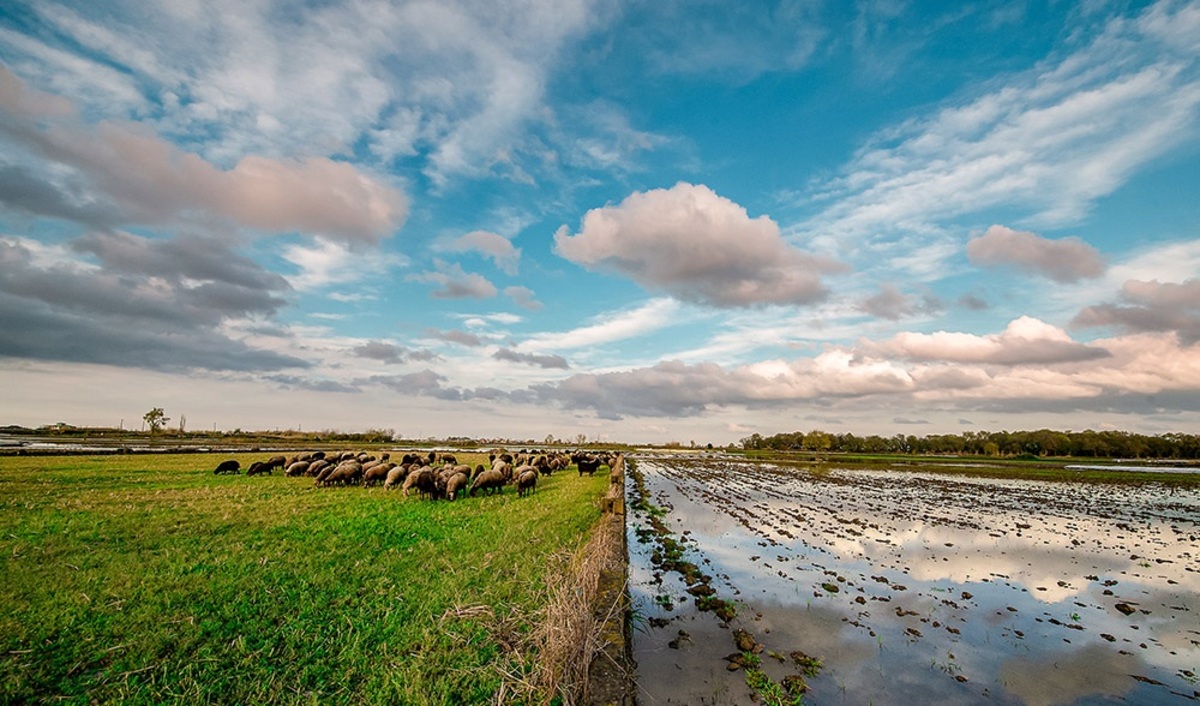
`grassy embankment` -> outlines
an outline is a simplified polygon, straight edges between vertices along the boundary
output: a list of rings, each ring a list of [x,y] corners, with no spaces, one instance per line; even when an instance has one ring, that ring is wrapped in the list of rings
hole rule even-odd
[[[487,703],[504,687],[504,672],[519,678],[533,669],[532,633],[555,578],[586,540],[599,515],[597,500],[607,486],[607,475],[580,478],[572,472],[541,479],[533,497],[519,498],[511,487],[500,496],[433,502],[371,487],[313,489],[312,478],[213,476],[218,457],[195,455],[3,458],[0,467],[0,703],[60,702],[187,703]],[[239,457],[244,467],[262,454]]]
[[[1102,483],[1155,483],[1181,487],[1200,486],[1200,473],[1158,472],[1141,472],[1125,470],[1106,470],[1097,468],[1077,469],[1067,466],[1115,466],[1119,463],[1111,459],[1053,457],[931,456],[892,454],[869,454],[751,451],[744,454],[748,460],[813,467],[816,471],[822,468],[862,468],[945,473],[995,478]],[[1134,465],[1179,466],[1198,467],[1195,461],[1124,463]]]

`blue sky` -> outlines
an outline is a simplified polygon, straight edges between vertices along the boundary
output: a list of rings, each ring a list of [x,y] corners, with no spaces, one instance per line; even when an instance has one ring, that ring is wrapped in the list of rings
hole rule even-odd
[[[961,3],[881,2],[199,2],[8,3],[0,14],[0,354],[3,423],[136,424],[153,405],[192,429],[393,429],[400,435],[730,442],[752,433],[803,430],[920,434],[1027,428],[1195,431],[1200,411],[1200,2]]]

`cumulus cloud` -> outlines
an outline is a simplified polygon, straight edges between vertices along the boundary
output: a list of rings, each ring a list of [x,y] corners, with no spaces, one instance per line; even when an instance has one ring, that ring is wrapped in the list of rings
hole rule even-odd
[[[172,241],[154,241],[126,234],[98,234],[79,239],[72,245],[80,252],[97,257],[99,265],[62,258],[47,263],[36,256],[36,246],[15,238],[0,238],[0,325],[8,334],[0,339],[0,355],[6,356],[139,367],[160,370],[271,370],[309,367],[306,361],[273,351],[255,348],[225,330],[232,318],[257,319],[271,317],[285,304],[286,281],[233,252],[227,243],[214,239],[182,237]]]
[[[987,266],[1011,266],[1040,274],[1058,282],[1067,283],[1100,276],[1105,270],[1104,260],[1096,249],[1076,237],[1057,240],[1046,239],[1029,232],[1013,230],[1000,225],[992,225],[983,235],[969,240],[966,250],[969,260],[976,265]]]
[[[1200,341],[1200,278],[1192,278],[1179,283],[1133,280],[1124,283],[1120,297],[1124,304],[1104,304],[1087,307],[1074,317],[1071,324],[1078,327],[1094,327],[1111,326],[1127,332],[1176,332],[1184,343],[1190,345]]]
[[[537,300],[533,291],[527,287],[514,285],[505,288],[504,294],[512,299],[518,306],[531,311],[539,311],[543,306],[541,302]]]
[[[248,228],[276,232],[300,231],[354,242],[374,244],[400,227],[406,218],[408,206],[406,196],[349,164],[321,157],[276,159],[255,155],[243,156],[231,169],[223,170],[196,154],[182,150],[143,127],[109,122],[89,126],[71,116],[47,115],[47,97],[34,102],[27,96],[34,95],[6,70],[0,81],[7,86],[0,92],[0,107],[10,118],[0,122],[0,134],[84,183],[92,194],[105,196],[111,207],[120,211],[124,222],[156,225],[181,221],[217,218]],[[36,212],[45,209],[45,195],[29,192],[16,206]]]
[[[861,409],[861,405],[904,405],[911,413],[993,411],[1008,413],[1102,411],[1137,409],[1200,409],[1200,359],[1172,333],[1148,333],[1081,344],[1072,342],[1061,330],[1034,319],[1022,318],[1011,323],[1003,332],[988,337],[959,334],[905,334],[881,343],[862,342],[854,348],[831,347],[812,358],[779,359],[738,366],[666,361],[647,367],[602,373],[582,373],[530,388],[536,399],[571,409],[588,409],[605,418],[698,416],[725,407],[767,410],[799,405]]]
[[[464,299],[468,298],[483,299],[494,297],[497,293],[497,289],[489,280],[477,273],[466,273],[460,265],[437,261],[435,265],[438,271],[414,276],[410,279],[436,284],[439,288],[431,292],[432,297],[440,299]]]
[[[453,240],[447,248],[453,252],[473,252],[480,253],[492,259],[497,268],[510,275],[516,275],[521,254],[521,250],[512,245],[510,240],[500,235],[488,231],[479,230],[473,231]]]
[[[579,234],[571,235],[565,225],[555,234],[555,252],[565,258],[590,269],[614,271],[649,289],[664,291],[679,299],[721,308],[745,307],[769,304],[810,304],[823,298],[826,294],[819,275],[839,268],[834,264],[793,248],[781,237],[778,225],[766,216],[751,219],[744,208],[704,186],[680,183],[673,187],[631,194],[618,205],[592,209],[585,215]]]
[[[861,344],[865,348],[880,355],[924,362],[970,363],[1012,366],[1017,365],[1046,365],[1077,362],[1110,357],[1110,353],[1102,347],[1074,342],[1063,330],[1031,317],[1020,317],[1009,324],[1002,333],[983,336],[965,333],[939,332],[930,334],[903,332],[885,342]]]
[[[492,357],[497,360],[512,362],[535,366],[547,369],[566,369],[570,367],[566,359],[560,355],[548,354],[521,353],[507,348],[501,348],[494,353]]]

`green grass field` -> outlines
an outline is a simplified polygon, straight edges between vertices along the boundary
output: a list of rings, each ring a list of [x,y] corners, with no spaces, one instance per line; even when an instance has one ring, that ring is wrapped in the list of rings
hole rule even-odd
[[[503,670],[528,666],[529,652],[518,650],[546,599],[547,581],[586,540],[599,515],[598,502],[609,479],[562,472],[541,480],[533,497],[519,498],[511,486],[500,496],[432,502],[377,488],[314,488],[310,478],[213,476],[217,457],[192,454],[88,457],[0,457],[0,703],[347,703],[468,704],[489,702],[500,687]],[[265,454],[237,455],[243,466]]]

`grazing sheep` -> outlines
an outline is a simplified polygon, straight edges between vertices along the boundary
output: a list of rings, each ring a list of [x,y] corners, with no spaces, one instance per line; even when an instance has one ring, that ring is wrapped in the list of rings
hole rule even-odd
[[[363,470],[362,478],[364,487],[368,487],[380,483],[384,483],[389,473],[394,465],[386,462],[377,464]]]
[[[356,484],[361,480],[363,473],[362,465],[355,460],[342,462],[335,469],[325,480],[325,485],[340,484],[347,485]]]
[[[520,474],[517,479],[517,488],[518,496],[521,497],[534,492],[537,483],[538,475],[537,471],[531,469]]]
[[[477,477],[486,470],[485,466],[482,464],[478,464],[474,470],[471,475],[472,480]]]
[[[468,496],[474,496],[477,491],[481,490],[488,494],[494,491],[503,494],[503,487],[507,482],[503,474],[492,469],[481,474],[474,480],[468,493]]]
[[[224,474],[236,474],[240,473],[240,463],[235,459],[231,459],[220,462],[213,473],[219,475]]]
[[[311,477],[318,477],[322,471],[333,466],[330,462],[324,459],[318,459],[311,462],[304,475]]]
[[[263,463],[263,469],[260,469],[260,472],[270,473],[272,469],[278,468],[282,470],[286,467],[287,458],[282,455],[278,455],[272,457]]]
[[[246,474],[248,476],[252,476],[264,474],[272,474],[272,466],[265,462],[256,461],[247,469]]]
[[[455,455],[446,453],[448,454],[442,454],[440,459],[443,464],[452,465],[458,465],[458,463]]]
[[[409,490],[415,488],[422,496],[436,493],[436,484],[437,480],[436,475],[430,467],[424,466],[409,473],[404,482],[402,489],[406,498],[409,494]]]
[[[588,456],[581,455],[575,458],[580,477],[586,472],[590,477],[599,469],[602,464],[602,460]]]
[[[390,490],[400,485],[404,482],[409,471],[409,465],[401,464],[389,470],[384,485],[385,490]]]
[[[461,472],[457,472],[449,478],[446,484],[445,496],[448,500],[453,501],[460,491],[464,491],[468,488],[469,479],[468,474]]]

